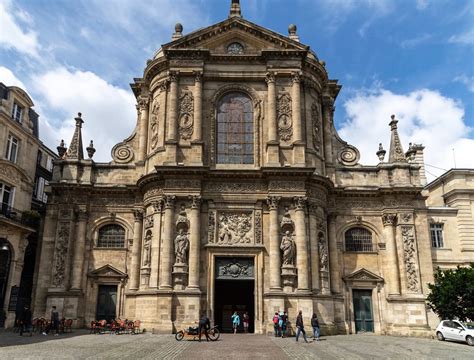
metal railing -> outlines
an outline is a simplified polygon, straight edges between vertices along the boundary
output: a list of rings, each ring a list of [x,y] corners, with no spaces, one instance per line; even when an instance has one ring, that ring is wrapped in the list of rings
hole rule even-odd
[[[21,211],[12,207],[5,203],[1,203],[0,208],[0,217],[4,217],[8,219],[29,227],[36,229],[38,228],[41,220],[39,213],[35,211]]]

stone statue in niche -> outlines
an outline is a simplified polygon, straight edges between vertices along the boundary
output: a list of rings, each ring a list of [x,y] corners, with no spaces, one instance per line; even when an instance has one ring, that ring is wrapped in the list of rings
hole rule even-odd
[[[292,237],[292,234],[288,231],[286,231],[284,236],[282,238],[280,249],[282,250],[283,254],[283,265],[294,265],[295,261],[296,254],[296,250],[294,241]]]
[[[323,233],[319,233],[318,238],[319,238],[318,242],[319,254],[320,266],[320,270],[325,271],[329,270],[328,269],[328,254],[326,244]]]
[[[175,257],[176,261],[174,261],[178,264],[186,264],[187,262],[187,253],[189,249],[189,241],[188,236],[181,227],[178,234],[175,239]]]
[[[147,267],[151,265],[151,248],[152,234],[149,230],[146,234],[145,238],[144,247],[144,251],[143,266]]]

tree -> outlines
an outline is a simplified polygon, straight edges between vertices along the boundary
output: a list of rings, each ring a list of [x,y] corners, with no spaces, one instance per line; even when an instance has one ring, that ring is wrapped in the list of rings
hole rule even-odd
[[[434,276],[435,284],[427,284],[431,292],[427,298],[428,305],[441,319],[452,319],[456,318],[462,321],[470,320],[474,322],[474,263],[471,263],[469,267],[462,267],[458,266],[457,269],[442,270],[438,267]]]

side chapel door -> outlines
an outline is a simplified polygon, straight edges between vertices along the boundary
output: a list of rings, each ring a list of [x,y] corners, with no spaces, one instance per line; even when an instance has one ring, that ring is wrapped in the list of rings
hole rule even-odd
[[[117,285],[99,285],[96,318],[98,320],[106,320],[109,322],[116,318],[117,291]]]
[[[374,332],[374,326],[372,300],[372,290],[353,290],[353,297],[355,325],[356,333],[367,332]]]

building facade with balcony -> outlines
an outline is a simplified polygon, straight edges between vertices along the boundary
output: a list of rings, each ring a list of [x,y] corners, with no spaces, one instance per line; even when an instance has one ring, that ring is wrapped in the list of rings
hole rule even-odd
[[[2,322],[0,326],[10,326],[14,323],[17,310],[24,305],[30,305],[36,256],[36,249],[42,224],[40,220],[47,198],[43,187],[52,177],[53,158],[58,157],[39,140],[38,114],[33,110],[34,104],[26,92],[18,87],[10,86],[0,83],[0,199],[1,203],[0,220],[0,305]]]
[[[381,162],[374,167],[359,164],[359,151],[339,137],[333,122],[334,105],[341,86],[329,77],[324,63],[309,46],[300,43],[296,26],[291,25],[285,36],[243,19],[239,1],[232,0],[228,19],[184,36],[182,24],[177,24],[171,42],[164,44],[146,64],[143,75],[131,85],[137,100],[136,130],[113,148],[111,163],[95,163],[93,145],[87,146],[88,159],[84,157],[81,129],[88,116],[75,118],[76,128],[68,147],[59,145],[60,158],[55,165],[44,229],[34,310],[36,316],[44,316],[54,304],[64,317],[77,319],[76,327],[94,320],[119,318],[140,319],[146,329],[167,332],[194,324],[204,312],[223,330],[229,330],[232,312],[249,312],[251,333],[273,332],[271,319],[276,311],[288,311],[293,330],[297,312],[301,309],[307,322],[313,312],[318,313],[324,334],[366,332],[427,335],[436,324],[426,308],[427,283],[434,281],[426,204],[421,192],[425,184],[422,146],[412,145],[405,154],[394,117],[386,119],[391,138],[387,160],[382,145],[377,152]]]

